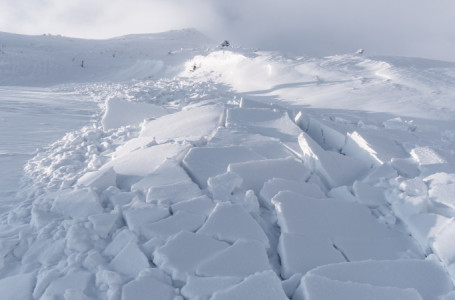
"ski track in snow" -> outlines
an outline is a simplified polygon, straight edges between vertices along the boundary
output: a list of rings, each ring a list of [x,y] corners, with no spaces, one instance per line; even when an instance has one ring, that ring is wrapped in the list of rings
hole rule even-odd
[[[148,65],[156,78],[151,79],[141,64],[128,65],[124,60],[107,70],[116,72],[109,79],[101,61],[88,81],[100,81],[56,87],[92,98],[101,105],[104,115],[96,116],[93,122],[43,148],[26,163],[22,187],[16,197],[18,205],[0,216],[0,293],[7,299],[290,299],[298,300],[347,299],[454,299],[455,251],[451,244],[455,236],[455,176],[453,98],[453,65],[441,65],[450,78],[443,78],[422,60],[372,59],[347,55],[316,59],[303,58],[289,59],[274,54],[237,49],[198,50],[190,41],[194,31],[184,31],[183,36],[175,32],[150,39],[151,46],[161,42],[154,53],[166,52],[161,63]],[[178,49],[179,59],[172,51],[180,38],[189,50]],[[43,82],[50,82],[53,70],[47,68]],[[68,71],[65,80],[84,81]],[[26,64],[13,63],[6,70],[25,68]],[[17,85],[28,77],[9,77]]]

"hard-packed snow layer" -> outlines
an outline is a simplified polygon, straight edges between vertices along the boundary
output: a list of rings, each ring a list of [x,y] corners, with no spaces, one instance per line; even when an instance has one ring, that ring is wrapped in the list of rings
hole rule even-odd
[[[95,99],[104,111],[95,115],[91,123],[36,152],[25,168],[26,175],[14,208],[5,207],[0,218],[0,294],[9,299],[98,299],[115,300],[150,299],[295,299],[452,299],[454,294],[455,252],[452,243],[455,236],[453,189],[455,182],[453,86],[455,70],[452,64],[419,60],[377,59],[348,55],[319,58],[294,58],[228,47],[219,52],[201,46],[201,36],[192,30],[156,35],[133,36],[107,41],[76,41],[59,37],[22,37],[6,35],[0,49],[1,83],[38,85],[100,80],[105,82],[54,87]],[[35,47],[38,41],[47,45],[47,52]],[[79,55],[66,64],[75,50]],[[53,53],[56,60],[45,60]],[[133,77],[134,81],[118,82]]]

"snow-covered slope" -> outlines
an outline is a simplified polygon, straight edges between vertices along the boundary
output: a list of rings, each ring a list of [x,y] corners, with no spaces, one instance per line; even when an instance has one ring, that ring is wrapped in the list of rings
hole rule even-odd
[[[353,55],[318,58],[292,58],[273,53],[230,48],[207,49],[195,31],[181,31],[151,37],[133,36],[126,43],[121,39],[97,41],[99,49],[124,49],[131,58],[113,66],[93,56],[93,69],[87,77],[70,71],[85,72],[85,67],[57,64],[63,71],[47,71],[37,63],[56,53],[70,53],[66,38],[51,37],[54,45],[47,57],[31,46],[29,61],[5,60],[9,65],[41,75],[43,80],[28,78],[12,69],[6,83],[33,85],[71,83],[54,89],[70,89],[99,101],[103,111],[92,123],[68,134],[41,150],[26,163],[24,183],[17,197],[17,207],[2,215],[0,227],[0,293],[8,299],[283,299],[454,299],[455,251],[451,244],[454,238],[455,132],[454,96],[455,66],[450,63],[404,58],[369,58]],[[147,63],[138,47],[141,42],[151,55],[146,61],[159,63]],[[95,42],[78,40],[79,48],[89,49]],[[30,37],[17,37],[18,46]]]

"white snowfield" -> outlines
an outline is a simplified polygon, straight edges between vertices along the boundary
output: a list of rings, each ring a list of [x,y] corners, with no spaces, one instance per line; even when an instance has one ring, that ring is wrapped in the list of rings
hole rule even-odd
[[[94,113],[91,122],[38,151],[24,166],[25,174],[13,209],[0,201],[3,213],[0,219],[0,299],[14,299],[205,300],[243,299],[248,300],[323,300],[344,299],[455,300],[455,63],[406,58],[369,58],[351,54],[321,58],[283,57],[276,53],[217,47],[193,29],[152,35],[131,36],[103,41],[78,40],[51,36],[31,37],[0,33],[0,84],[26,90],[26,86],[54,86],[46,90],[49,95],[64,90],[97,102],[103,111]],[[0,89],[0,101],[12,88]]]

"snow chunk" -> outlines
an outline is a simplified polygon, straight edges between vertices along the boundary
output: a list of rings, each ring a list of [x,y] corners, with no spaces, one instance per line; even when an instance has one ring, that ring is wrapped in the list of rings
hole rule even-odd
[[[329,197],[349,202],[358,202],[358,200],[351,192],[348,186],[340,186],[335,188],[334,188],[329,191],[328,194]]]
[[[269,247],[269,242],[267,236],[259,225],[247,211],[241,206],[228,203],[218,203],[206,222],[198,231],[198,233],[207,235],[232,243],[239,239],[249,239],[259,241],[267,248]]]
[[[206,217],[200,214],[195,214],[184,211],[179,211],[169,217],[153,223],[149,223],[145,224],[142,228],[142,234],[148,239],[155,237],[166,239],[170,236],[174,234],[178,233],[182,231],[189,231],[193,232],[200,228],[205,221]]]
[[[252,240],[238,240],[230,247],[212,256],[210,260],[206,260],[199,265],[196,270],[196,275],[207,276],[229,276],[240,277],[242,278],[252,274],[270,269],[270,267],[266,251],[262,243]]]
[[[53,203],[51,209],[52,212],[60,214],[74,218],[85,218],[91,215],[103,213],[103,209],[99,201],[98,195],[94,191],[89,188],[85,188],[83,189],[78,189],[74,190],[70,189],[62,191],[61,190]]]
[[[409,196],[426,196],[428,188],[424,181],[420,178],[414,178],[412,179],[406,180],[400,183],[399,188]]]
[[[186,284],[181,290],[182,295],[187,298],[191,300],[208,300],[211,295],[216,291],[225,289],[239,283],[242,279],[235,277],[203,277],[189,276]]]
[[[350,185],[358,178],[365,174],[370,167],[363,162],[347,156],[342,155],[338,153],[324,150],[305,133],[301,133],[298,139],[300,147],[303,152],[303,156],[306,166],[315,172],[324,180],[326,185],[331,188],[343,185]]]
[[[378,159],[377,153],[371,146],[358,132],[355,131],[351,133],[347,133],[345,144],[343,148],[342,152],[352,157],[355,157],[364,161],[364,162],[373,166],[380,166],[385,162],[379,158]]]
[[[130,241],[115,257],[111,262],[110,265],[114,270],[120,273],[133,278],[137,276],[141,270],[145,269],[149,267],[149,263],[147,258],[143,252],[140,249],[135,241]]]
[[[412,121],[404,121],[399,117],[395,117],[397,118],[390,119],[384,122],[383,121],[383,126],[387,129],[399,130],[408,131],[414,131],[416,128],[416,126],[412,124],[414,122]]]
[[[318,185],[312,183],[308,183],[300,181],[286,179],[280,178],[274,178],[265,182],[259,194],[260,196],[261,203],[265,206],[270,208],[272,205],[271,200],[278,192],[283,191],[290,191],[306,196],[316,198],[323,198],[325,197]]]
[[[406,222],[408,222],[409,218],[414,215],[424,213],[428,211],[428,198],[424,196],[417,197],[413,197],[405,196],[406,197],[396,199],[392,204],[392,207],[395,214],[397,216]]]
[[[101,121],[104,129],[107,130],[129,125],[139,125],[144,119],[160,117],[168,113],[163,107],[148,103],[134,102],[118,98],[111,98],[106,101],[106,108],[105,113]]]
[[[413,158],[421,165],[428,165],[441,164],[446,163],[446,160],[439,155],[436,151],[428,147],[414,147],[416,148],[412,149],[410,153]]]
[[[426,260],[397,260],[375,261],[366,261],[334,264],[323,266],[312,270],[307,274],[321,276],[333,280],[366,284],[383,287],[394,287],[402,289],[406,289],[410,288],[418,291],[423,299],[436,299],[440,296],[445,294],[453,289],[452,283],[446,273],[437,263]]]
[[[358,181],[355,181],[353,185],[353,189],[354,193],[361,203],[371,206],[380,206],[386,204],[386,200],[384,194],[382,190],[376,187],[370,185],[366,183]]]
[[[187,232],[181,232],[168,239],[167,243],[163,246],[158,248],[154,253],[154,257],[153,262],[163,270],[166,272],[171,274],[173,279],[183,281],[185,281],[189,275],[194,275],[196,269],[201,262],[208,259],[215,254],[229,247],[229,244],[214,239],[204,235]]]
[[[146,176],[131,186],[131,191],[140,191],[144,193],[151,187],[155,187],[164,186],[181,182],[192,181],[187,174],[183,169],[176,161],[172,160],[165,160],[157,169],[150,174]]]
[[[368,208],[360,204],[336,200],[337,199],[316,199],[303,196],[289,191],[285,191],[277,194],[272,200],[277,213],[278,222],[282,232],[301,234],[311,237],[332,238],[339,236],[355,236],[359,237],[377,236],[389,236],[389,232],[385,226],[376,221],[375,217],[371,214]]]
[[[290,234],[283,232],[280,237],[278,246],[278,250],[281,260],[281,276],[286,279],[290,278],[293,275],[299,273],[304,274],[316,267],[327,264],[346,261],[340,252],[335,249],[333,244],[328,238],[307,236],[295,234]]]
[[[140,276],[140,277],[124,285],[122,289],[122,300],[147,300],[151,299],[168,300],[173,300],[176,295],[176,293],[173,287],[156,279],[156,278],[149,276]]]
[[[198,186],[194,182],[190,181],[182,181],[184,182],[173,183],[175,184],[164,185],[156,187],[152,187],[148,189],[146,197],[146,202],[151,203],[155,202],[165,204],[163,205],[168,205],[176,203],[193,198],[201,196],[202,194]]]
[[[206,105],[184,110],[164,116],[158,119],[146,122],[143,126],[139,137],[154,137],[159,143],[171,139],[178,141],[184,140],[193,141],[198,141],[204,137],[209,137],[217,127],[224,112],[224,107],[220,104],[214,105]]]
[[[92,215],[88,217],[88,218],[93,225],[93,227],[96,233],[102,238],[106,239],[111,231],[112,231],[115,226],[115,224],[119,218],[120,217],[116,214],[108,213],[104,213],[102,214]]]
[[[206,216],[208,216],[211,212],[215,206],[215,204],[211,199],[206,196],[201,196],[199,197],[193,198],[188,200],[182,201],[172,205],[171,207],[171,211],[175,214],[179,211],[185,211],[190,213],[199,214]]]
[[[85,271],[73,270],[69,272],[69,273],[62,277],[58,278],[51,282],[49,286],[45,291],[41,299],[61,299],[65,297],[66,291],[70,290],[69,292],[79,291],[77,292],[82,293],[88,288],[89,283],[92,278],[92,274]]]
[[[235,189],[239,189],[243,181],[243,180],[240,176],[235,173],[227,172],[222,174],[209,178],[207,182],[209,191],[211,192],[213,199],[223,201],[228,201],[233,193]]]
[[[88,172],[78,179],[77,185],[81,185],[97,189],[101,191],[106,189],[111,186],[116,186],[117,175],[112,167],[110,168],[102,169],[98,171],[92,172]]]
[[[374,300],[380,299],[395,300],[423,300],[419,293],[414,289],[410,288],[404,289],[393,287],[380,287],[367,284],[352,282],[344,282],[330,279],[325,277],[314,275],[307,275],[302,278],[301,283],[294,295],[293,300],[321,300],[344,299],[351,299]]]
[[[116,233],[113,239],[109,245],[104,249],[103,254],[109,256],[116,256],[129,242],[134,241],[132,242],[137,242],[137,236],[133,233],[127,229],[124,229]]]
[[[263,159],[263,157],[247,148],[239,146],[234,146],[230,147],[210,148],[206,147],[200,148],[192,148],[188,153],[183,160],[183,165],[190,175],[201,188],[206,188],[208,178],[213,177],[219,174],[225,173],[229,164],[237,162],[243,162],[253,160],[258,160]]]
[[[431,213],[423,213],[412,216],[408,221],[406,225],[407,225],[408,229],[414,238],[418,241],[421,246],[425,251],[429,249],[431,241],[435,239],[442,229],[448,225],[453,220],[446,217],[439,215]]]
[[[8,277],[4,278],[0,280],[0,292],[1,298],[11,300],[18,300],[31,299],[32,293],[35,286],[36,278],[36,273],[27,273],[25,274],[21,274]]]
[[[186,144],[172,143],[167,143],[165,144],[155,145],[150,147],[142,148],[120,155],[122,156],[117,155],[117,151],[113,153],[113,160],[104,165],[102,169],[113,167],[116,173],[121,175],[138,176],[145,176],[155,171],[167,158],[177,158],[182,154],[188,150],[190,146]]]
[[[233,172],[239,175],[243,180],[241,187],[245,190],[253,190],[258,194],[266,181],[275,178],[282,178],[291,180],[291,179],[303,181],[307,180],[309,177],[311,172],[300,162],[293,158],[287,158],[283,159],[273,159],[261,160],[229,164],[228,169],[229,172]]]
[[[455,209],[455,197],[454,199],[455,191],[455,183],[453,183],[444,185],[443,184],[437,185],[432,185],[431,189],[429,191],[429,197],[436,202],[442,203],[443,204],[453,209]]]
[[[417,164],[413,160],[409,159],[399,158],[394,158],[390,161],[392,166],[398,173],[398,174],[404,177],[411,178],[417,177],[420,173],[420,171]]]
[[[286,300],[288,299],[281,285],[281,282],[273,271],[266,271],[261,273],[257,273],[248,277],[240,283],[224,290],[215,292],[210,299],[213,300],[230,300],[234,299],[239,300]]]
[[[453,242],[455,239],[455,223],[452,218],[451,221],[443,228],[441,230],[436,237],[436,238],[432,244],[432,247],[434,251],[446,266],[450,266],[451,264],[455,263],[455,250],[453,246]],[[453,273],[454,269],[452,267],[452,271],[451,275],[454,277],[455,273]],[[451,271],[449,267],[449,272]]]
[[[168,208],[157,205],[147,205],[142,203],[131,207],[122,213],[129,229],[139,235],[142,233],[144,228],[147,224],[156,222],[169,216],[170,213]]]

